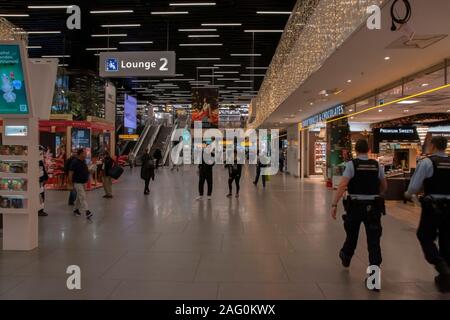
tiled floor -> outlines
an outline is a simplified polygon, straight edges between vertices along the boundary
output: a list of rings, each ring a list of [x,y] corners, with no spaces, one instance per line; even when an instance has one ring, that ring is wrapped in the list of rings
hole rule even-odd
[[[368,292],[363,284],[367,262],[366,246],[363,233],[357,253],[349,270],[342,269],[337,254],[344,238],[342,223],[331,219],[328,212],[331,194],[318,180],[302,181],[289,176],[272,177],[266,190],[252,185],[252,169],[245,171],[240,198],[226,199],[226,171],[218,165],[215,170],[213,201],[196,202],[197,177],[192,167],[177,173],[164,169],[158,173],[149,198],[142,194],[143,186],[136,169],[131,175],[129,170],[119,183],[114,186],[114,200],[103,200],[101,190],[89,193],[89,202],[95,215],[92,222],[73,216],[67,204],[67,192],[48,192],[47,210],[51,216],[40,219],[40,247],[32,252],[0,252],[0,299],[438,299],[450,299],[449,295],[438,294],[433,284],[434,271],[424,260],[415,236],[414,219],[400,219],[408,210],[397,204],[390,205],[390,210],[404,210],[398,215],[385,217],[383,244],[384,255],[382,292],[378,293]],[[82,291],[69,291],[66,286],[68,265],[79,265],[82,273]]]

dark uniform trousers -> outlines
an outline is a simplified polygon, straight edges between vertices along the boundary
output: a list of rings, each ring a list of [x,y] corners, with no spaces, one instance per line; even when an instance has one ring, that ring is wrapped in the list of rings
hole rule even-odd
[[[417,234],[419,240],[426,259],[430,264],[437,265],[442,264],[444,261],[450,265],[450,201],[448,200],[434,201],[422,199],[422,211],[421,218]],[[436,240],[438,240],[439,250],[436,244]]]
[[[199,176],[199,195],[203,197],[204,191],[204,186],[205,182],[207,183],[208,195],[209,196],[213,195],[212,194],[213,186],[213,173],[212,169],[207,168],[205,169],[200,169]]]
[[[344,226],[346,233],[346,239],[343,246],[342,251],[349,258],[353,257],[358,242],[359,232],[361,224],[364,224],[367,238],[367,244],[369,255],[369,261],[370,265],[380,266],[382,262],[382,258],[380,242],[382,234],[382,227],[381,222],[382,210],[378,209],[374,201],[356,200],[352,200],[351,203],[345,205],[347,213],[343,216],[344,222]]]

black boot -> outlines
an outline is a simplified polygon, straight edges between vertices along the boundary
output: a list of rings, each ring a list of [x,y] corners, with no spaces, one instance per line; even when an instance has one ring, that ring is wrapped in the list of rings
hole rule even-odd
[[[341,250],[339,254],[339,256],[341,260],[343,267],[347,268],[350,267],[351,261],[351,257],[349,257]]]
[[[435,283],[440,292],[445,293],[446,293],[450,292],[450,268],[446,262],[442,262],[436,265],[435,266],[436,270],[438,271],[439,275],[435,277]]]

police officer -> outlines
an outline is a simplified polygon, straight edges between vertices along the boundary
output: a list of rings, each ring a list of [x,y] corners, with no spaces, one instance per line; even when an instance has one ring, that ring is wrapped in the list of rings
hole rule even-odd
[[[343,196],[346,190],[348,190],[348,196],[344,201],[344,206],[346,213],[343,217],[346,234],[346,240],[339,254],[343,267],[349,267],[357,245],[360,226],[362,222],[365,227],[366,231],[370,265],[379,267],[382,262],[382,257],[380,243],[380,239],[382,234],[381,215],[384,214],[384,200],[379,196],[387,190],[387,183],[384,172],[384,168],[376,161],[368,158],[369,147],[367,140],[361,139],[357,141],[355,148],[357,153],[357,158],[346,163],[346,167],[340,184],[335,195],[332,205],[331,216],[336,219],[337,212],[337,205],[339,201]]]
[[[450,159],[445,152],[448,142],[446,137],[434,137],[431,141],[431,156],[421,161],[418,165],[415,173],[412,178],[408,189],[404,196],[408,199],[411,199],[413,195],[424,189],[424,195],[421,199],[422,213],[417,235],[426,259],[430,264],[434,265],[439,275],[435,278],[435,282],[440,291],[445,292],[450,292],[450,186]],[[438,237],[439,250],[435,242]]]

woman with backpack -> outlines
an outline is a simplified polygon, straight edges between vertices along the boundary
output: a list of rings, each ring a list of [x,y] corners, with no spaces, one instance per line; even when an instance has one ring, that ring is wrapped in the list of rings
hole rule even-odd
[[[144,155],[142,157],[141,178],[145,181],[144,195],[149,195],[150,191],[149,187],[150,179],[154,180],[155,176],[155,169],[153,160],[149,153],[148,147],[145,151]]]

